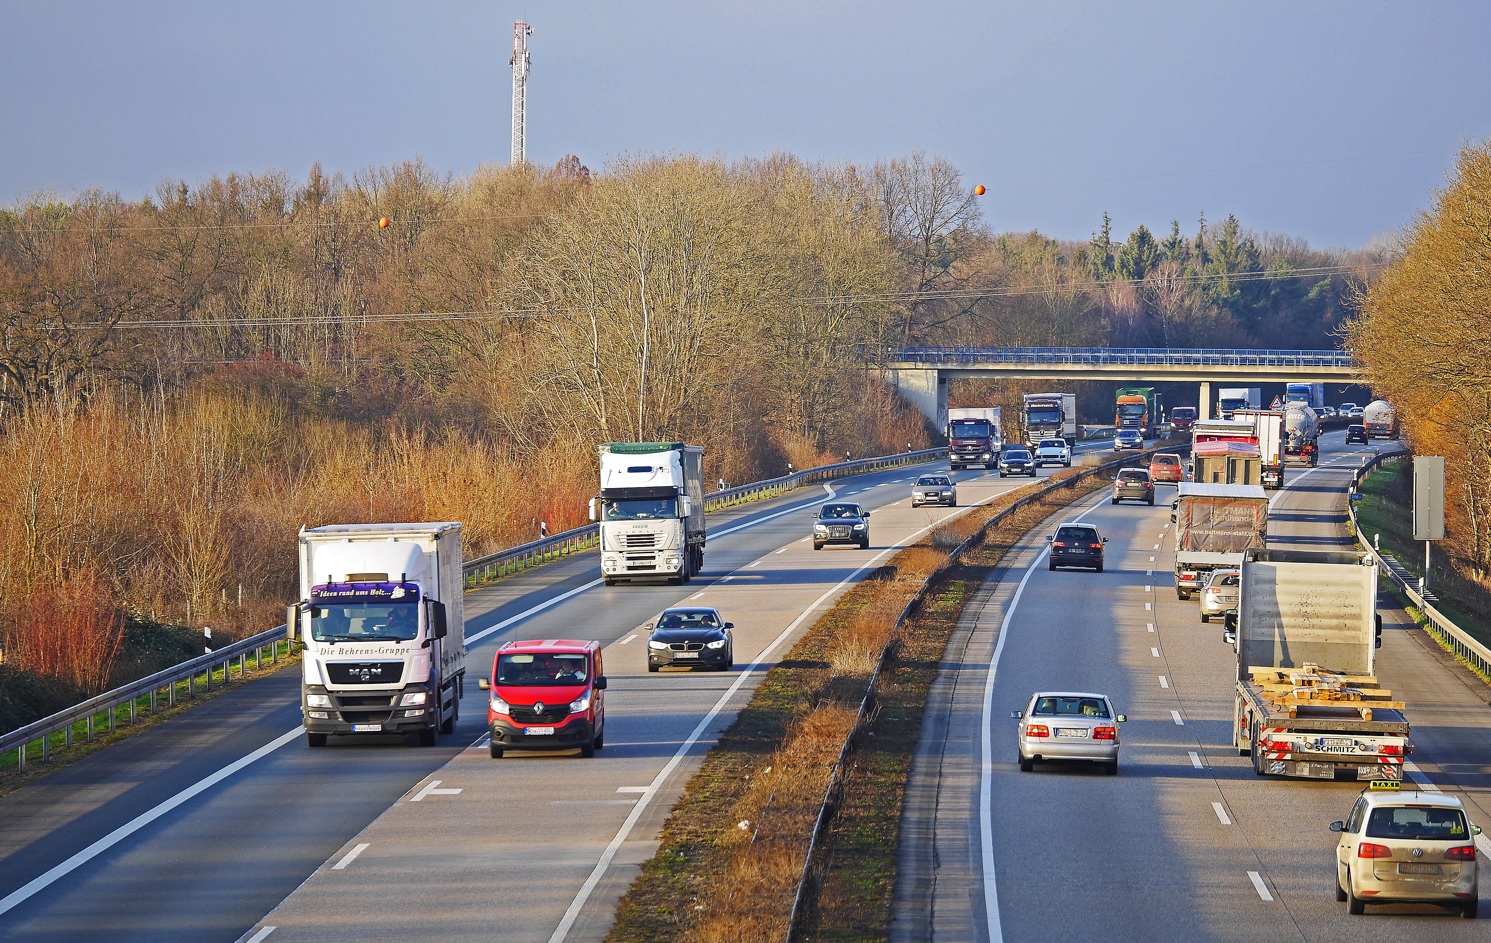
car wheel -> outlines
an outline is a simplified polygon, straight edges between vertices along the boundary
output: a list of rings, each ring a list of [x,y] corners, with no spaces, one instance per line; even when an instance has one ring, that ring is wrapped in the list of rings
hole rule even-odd
[[[1037,471],[1033,466],[1029,473],[1029,477],[1037,477]]]
[[[1114,496],[1111,500],[1111,505],[1117,505],[1120,503],[1120,499]]]
[[[1347,876],[1348,910],[1351,915],[1363,915],[1365,912],[1365,901],[1359,897],[1351,890],[1350,873],[1348,869]]]
[[[433,727],[429,727],[419,731],[417,737],[419,746],[424,747],[431,747],[437,745],[438,737],[437,729]]]
[[[1006,477],[1005,472],[1001,470],[999,473],[999,477],[1002,478]]]
[[[503,748],[494,741],[489,743],[489,756],[493,759],[499,759],[503,757],[504,752]]]
[[[1335,898],[1337,902],[1344,902],[1348,900],[1348,895],[1341,885],[1339,872],[1336,877],[1335,888]]]
[[[1071,462],[1070,460],[1066,460],[1063,467],[1067,467],[1067,468],[1071,467]]]
[[[1202,623],[1209,623],[1210,617],[1208,614],[1203,613],[1200,617]]]
[[[1048,567],[1049,571],[1053,571],[1057,570],[1057,565],[1054,561],[1050,561]]]
[[[1148,499],[1148,505],[1152,507],[1153,505],[1154,507],[1154,500],[1152,496]]]
[[[822,550],[824,545],[818,542],[814,542],[813,547],[814,550]]]
[[[1104,573],[1104,564],[1100,562],[1095,566],[1095,572],[1100,573]]]
[[[1105,764],[1105,771],[1106,775],[1113,776],[1117,775],[1118,771],[1118,763],[1117,759],[1115,759]]]
[[[1033,771],[1033,760],[1024,756],[1023,753],[1018,753],[1018,759],[1019,769],[1023,772],[1029,772]]]
[[[321,748],[326,746],[328,735],[323,733],[311,733],[307,732],[307,744],[309,748]]]
[[[867,536],[859,542],[860,549],[869,549],[870,543]]]
[[[1462,918],[1469,919],[1476,919],[1478,916],[1478,897],[1473,895],[1472,898],[1462,905],[1461,912]]]

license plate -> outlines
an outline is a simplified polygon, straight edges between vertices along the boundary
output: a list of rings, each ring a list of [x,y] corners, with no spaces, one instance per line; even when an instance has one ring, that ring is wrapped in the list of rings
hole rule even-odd
[[[1057,737],[1067,737],[1086,738],[1089,732],[1083,728],[1057,728]]]
[[[688,651],[684,651],[680,652],[673,652],[673,659],[696,659],[700,656],[698,652]]]
[[[1430,863],[1399,863],[1399,873],[1406,874],[1437,875],[1441,873],[1441,865]]]
[[[353,724],[352,727],[353,732],[381,732],[383,728],[381,723],[377,724]]]
[[[1325,738],[1318,742],[1318,749],[1323,752],[1342,753],[1356,752],[1356,744],[1354,740],[1341,738]]]
[[[529,727],[525,729],[524,734],[531,736],[542,736],[553,735],[555,731],[555,727],[549,726],[547,727]]]

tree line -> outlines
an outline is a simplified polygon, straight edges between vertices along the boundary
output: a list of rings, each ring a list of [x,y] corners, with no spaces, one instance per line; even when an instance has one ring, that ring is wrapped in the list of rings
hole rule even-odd
[[[1297,240],[1246,231],[1234,217],[1157,241],[1145,226],[1117,244],[1107,219],[1086,243],[994,231],[956,166],[918,153],[869,165],[807,163],[787,154],[734,162],[691,156],[625,158],[597,174],[571,156],[554,167],[485,168],[462,180],[440,175],[418,160],[343,176],[314,169],[299,183],[278,172],[165,183],[139,202],[95,190],[69,200],[38,194],[0,211],[0,493],[0,637],[8,664],[69,676],[81,688],[101,686],[132,620],[214,626],[217,636],[263,628],[294,591],[294,539],[299,526],[342,521],[452,519],[465,521],[468,554],[485,553],[582,523],[599,441],[677,438],[704,445],[709,480],[749,481],[827,460],[932,445],[937,433],[880,379],[881,352],[896,345],[1331,346],[1353,284],[1384,261],[1380,252],[1314,251]],[[75,646],[26,615],[44,604],[103,640],[80,665],[58,665]]]

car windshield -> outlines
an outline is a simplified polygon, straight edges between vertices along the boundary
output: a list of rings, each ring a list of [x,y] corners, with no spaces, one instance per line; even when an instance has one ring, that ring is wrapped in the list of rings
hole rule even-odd
[[[1060,449],[1065,447],[1065,442],[1061,439],[1049,439],[1040,442],[1039,447],[1043,449],[1051,448],[1052,449]]]
[[[1110,716],[1106,704],[1101,698],[1066,696],[1042,696],[1037,698],[1032,714],[1036,716],[1079,716],[1105,718]]]
[[[512,653],[499,655],[496,675],[497,683],[504,685],[529,686],[546,686],[584,683],[587,675],[587,656],[582,653]]]
[[[660,629],[713,628],[719,627],[719,620],[716,613],[712,611],[665,611],[656,625]]]
[[[820,519],[830,519],[855,518],[861,516],[857,505],[826,505],[820,510]]]
[[[1465,817],[1461,809],[1421,806],[1379,806],[1371,811],[1364,834],[1371,838],[1398,839],[1412,841],[1438,840],[1447,841],[1465,840],[1469,837]]]
[[[923,477],[918,480],[917,484],[921,486],[940,486],[944,487],[950,484],[949,478],[943,477],[930,477]]]
[[[1015,461],[1022,460],[1028,460],[1030,457],[1030,453],[1022,449],[1007,449],[1004,454],[1006,459]]]

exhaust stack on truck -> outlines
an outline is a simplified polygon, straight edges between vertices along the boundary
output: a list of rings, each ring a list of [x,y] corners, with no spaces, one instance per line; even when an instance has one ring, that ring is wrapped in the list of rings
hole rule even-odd
[[[435,745],[439,734],[453,732],[464,675],[464,642],[461,524],[429,523],[331,525],[302,529],[299,535],[300,601],[287,610],[288,633],[305,644],[302,660],[302,708],[309,747],[322,747],[331,735],[416,734],[421,745]]]

